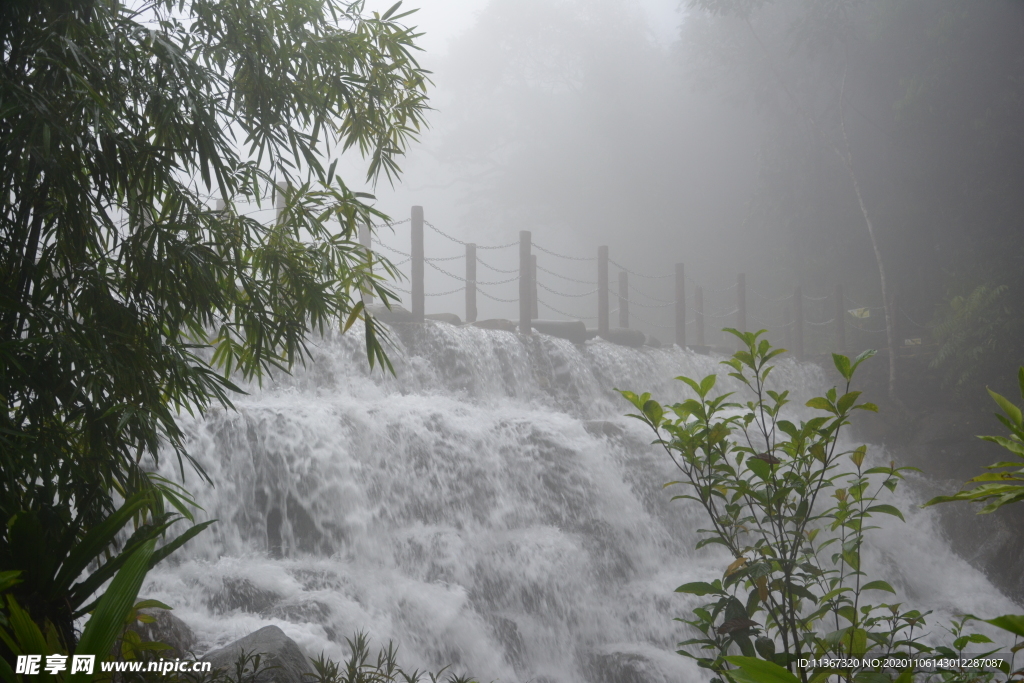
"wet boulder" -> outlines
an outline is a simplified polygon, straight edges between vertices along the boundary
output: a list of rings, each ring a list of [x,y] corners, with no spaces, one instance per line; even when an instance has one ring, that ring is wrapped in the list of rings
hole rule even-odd
[[[222,648],[207,653],[202,659],[211,663],[214,669],[222,669],[234,676],[236,664],[242,654],[260,654],[260,670],[253,683],[302,683],[309,678],[303,678],[304,674],[313,672],[309,659],[295,641],[288,637],[278,626],[271,625],[260,629]],[[250,660],[249,671],[252,665]]]
[[[170,646],[171,650],[160,651],[160,656],[167,659],[184,658],[193,650],[197,642],[195,634],[187,624],[168,610],[157,608],[144,608],[138,612],[152,619],[148,623],[141,621],[131,627],[139,636],[143,642],[158,642]]]

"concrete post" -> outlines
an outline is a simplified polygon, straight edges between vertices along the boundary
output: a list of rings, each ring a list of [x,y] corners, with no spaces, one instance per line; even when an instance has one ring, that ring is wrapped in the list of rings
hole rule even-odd
[[[477,271],[476,248],[476,243],[467,243],[465,260],[466,262],[466,273],[465,277],[466,281],[466,304],[465,319],[467,323],[477,321],[476,289]]]
[[[598,329],[599,333],[607,333],[609,329],[609,313],[608,246],[598,246]]]
[[[423,322],[425,313],[424,269],[425,265],[424,256],[424,215],[422,206],[413,206],[411,215],[411,305],[414,322]]]
[[[519,330],[521,334],[531,334],[532,304],[532,293],[533,289],[531,279],[532,270],[531,239],[531,231],[520,231],[520,254],[519,297],[520,319]]]
[[[624,328],[629,328],[630,324],[629,317],[628,275],[626,271],[619,271],[619,290],[618,294],[619,302],[619,327]]]

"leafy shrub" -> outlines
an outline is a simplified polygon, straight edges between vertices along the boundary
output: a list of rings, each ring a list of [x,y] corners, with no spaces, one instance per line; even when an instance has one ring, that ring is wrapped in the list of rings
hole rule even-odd
[[[722,545],[735,559],[723,568],[722,579],[684,584],[676,592],[710,598],[683,621],[700,634],[681,643],[679,652],[715,674],[713,681],[819,683],[834,679],[870,683],[893,680],[910,683],[917,671],[916,665],[894,668],[883,662],[930,654],[955,658],[970,643],[991,643],[986,636],[968,631],[968,617],[951,624],[952,646],[931,647],[921,642],[927,614],[893,602],[875,602],[873,596],[896,593],[886,581],[868,577],[860,562],[866,534],[880,514],[904,518],[899,508],[882,501],[882,495],[894,492],[907,469],[890,464],[865,468],[866,446],[843,450],[839,436],[855,410],[878,411],[875,405],[860,401],[860,392],[850,390],[856,368],[875,352],[868,351],[853,359],[833,353],[834,364],[846,383],[841,393],[835,387],[805,404],[821,414],[797,423],[782,417],[791,392],[770,388],[771,360],[784,352],[760,337],[765,332],[745,333],[729,329],[745,347],[723,363],[751,395],[744,403],[733,399],[732,392],[714,396],[715,374],[699,380],[679,377],[697,396],[665,407],[645,393],[620,392],[639,411],[631,416],[649,425],[683,477],[665,486],[684,486],[688,490],[672,499],[698,503],[710,524],[695,547]],[[992,671],[948,669],[927,673],[943,680],[991,680]],[[822,659],[846,660],[846,669],[822,665]]]

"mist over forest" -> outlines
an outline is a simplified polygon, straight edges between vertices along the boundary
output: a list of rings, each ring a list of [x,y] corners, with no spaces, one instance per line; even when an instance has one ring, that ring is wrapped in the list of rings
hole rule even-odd
[[[382,207],[397,219],[406,218],[411,204],[424,204],[427,218],[454,236],[483,244],[511,242],[521,229],[532,230],[534,241],[565,253],[592,256],[599,244],[608,244],[613,261],[663,274],[682,261],[693,281],[713,288],[731,285],[740,271],[763,293],[780,298],[799,284],[810,295],[828,295],[839,282],[856,306],[882,306],[879,271],[852,178],[859,184],[895,302],[897,337],[947,342],[947,355],[937,369],[949,386],[977,396],[983,385],[1011,377],[1022,358],[1020,306],[1024,156],[1022,147],[1024,7],[1014,2],[911,1],[889,2],[694,2],[678,6],[671,30],[640,4],[623,0],[541,2],[498,0],[482,4],[439,54],[422,55],[435,83],[429,129],[406,160],[404,182],[394,189],[377,187]],[[585,265],[560,263],[567,274],[592,275]],[[456,247],[432,234],[436,256]],[[461,312],[460,298],[429,302]],[[497,315],[514,315],[490,301]]]

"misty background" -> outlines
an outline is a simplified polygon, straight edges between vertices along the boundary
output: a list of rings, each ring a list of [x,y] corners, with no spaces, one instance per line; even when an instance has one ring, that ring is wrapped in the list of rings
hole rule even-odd
[[[612,261],[645,274],[667,274],[681,261],[691,282],[712,291],[730,287],[744,271],[750,289],[751,327],[780,318],[777,301],[800,285],[808,297],[827,297],[842,283],[849,308],[882,305],[878,268],[843,153],[847,153],[873,223],[898,312],[896,338],[949,343],[933,371],[947,389],[976,397],[983,384],[1011,379],[1022,360],[1020,299],[1024,189],[1024,82],[1024,4],[1010,1],[904,0],[882,2],[719,0],[425,0],[410,20],[424,31],[422,63],[433,72],[431,127],[405,160],[401,185],[375,187],[379,206],[398,221],[408,217],[411,204],[424,205],[427,221],[456,239],[494,245],[516,241],[520,230],[532,230],[534,243],[563,254],[592,258],[600,244],[609,246]],[[632,325],[671,341],[671,308],[634,308]],[[586,282],[597,278],[595,263],[554,258],[535,249],[539,266]],[[596,316],[596,297],[561,298],[541,291],[540,300],[579,317]],[[461,246],[428,229],[427,257],[459,256]],[[671,299],[671,281],[631,278],[631,287],[657,299]],[[464,312],[463,293],[427,298],[427,312]],[[480,317],[517,317],[515,305],[479,297]],[[454,290],[460,283],[428,267],[427,293]],[[479,253],[480,259],[506,269],[517,268],[514,250]],[[392,248],[409,251],[408,226],[380,236]],[[733,308],[726,294],[706,295],[709,313]],[[482,290],[500,298],[516,298],[515,282]],[[566,293],[585,293],[587,285],[545,278]],[[708,319],[709,343],[717,343],[712,331],[734,321]],[[885,347],[884,335],[864,335],[861,344]],[[509,277],[481,268],[478,279],[496,281]],[[463,262],[453,258],[448,272],[464,276]],[[884,328],[879,308],[865,327]],[[541,306],[540,318],[564,318]],[[828,317],[810,304],[809,319]],[[404,257],[382,248],[396,262]]]

